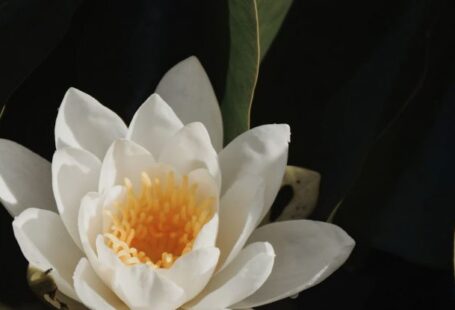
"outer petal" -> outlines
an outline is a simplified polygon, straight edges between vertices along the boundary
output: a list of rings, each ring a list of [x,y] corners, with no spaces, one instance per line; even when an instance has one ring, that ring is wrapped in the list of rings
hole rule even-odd
[[[86,194],[97,189],[98,181],[101,165],[101,163],[97,157],[85,150],[67,147],[56,151],[53,157],[52,164],[52,181],[54,194],[58,210],[65,226],[76,244],[82,249],[78,229],[78,219],[79,209],[82,197]]]
[[[262,217],[267,213],[277,194],[281,184],[287,161],[288,145],[290,138],[290,130],[288,125],[264,125],[252,129],[239,136],[235,139],[224,149],[219,153],[219,159],[222,172],[223,193],[239,178],[245,174],[258,176],[265,181],[265,202]]]
[[[81,91],[71,87],[66,93],[58,112],[55,128],[56,149],[66,146],[85,149],[94,154],[101,159],[104,157],[105,153],[109,146],[114,140],[125,137],[127,129],[126,126],[119,116],[98,102],[97,100]]]
[[[135,187],[138,187],[140,183],[141,172],[142,172],[155,165],[155,161],[152,155],[146,149],[132,141],[128,140],[116,140],[109,149],[103,161],[99,182],[99,191],[101,192],[115,185],[124,184],[124,178],[127,177],[132,181]]]
[[[52,193],[51,178],[51,167],[49,162],[38,155],[18,144],[8,140],[0,139],[0,201],[7,209],[9,213],[13,216],[20,214],[24,209],[32,205],[42,209],[56,210],[55,204]]]
[[[221,255],[219,264],[219,268],[223,268],[227,264],[237,255],[244,246],[250,235],[256,227],[258,221],[262,213],[264,202],[264,183],[257,177],[246,175],[233,184],[227,191],[221,200],[220,211],[220,223],[217,244],[221,251]]]
[[[275,255],[272,246],[265,242],[260,242],[251,244],[239,253],[239,254],[226,268],[215,274],[207,286],[199,296],[188,304],[185,308],[202,310],[221,309],[228,307],[245,298],[255,292],[266,280],[270,274],[272,269]]]
[[[173,266],[169,269],[157,269],[157,272],[162,276],[170,280],[183,289],[185,293],[185,298],[181,301],[185,302],[193,298],[206,286],[212,275],[218,262],[219,252],[217,248],[212,247],[210,248],[205,248],[194,250],[176,260]]]
[[[147,149],[155,156],[158,157],[163,146],[175,133],[183,127],[182,123],[171,108],[161,98],[158,94],[152,94],[140,107],[135,114],[128,129],[127,138],[133,140]]]
[[[156,92],[163,97],[165,101],[169,104],[185,124],[192,122],[199,121],[203,123],[209,131],[212,142],[217,151],[221,150],[223,143],[223,129],[221,113],[216,97],[208,77],[202,66],[195,56],[186,59],[169,70],[162,79],[157,87]]]
[[[277,255],[276,261],[271,275],[260,289],[254,294],[234,307],[244,308],[260,306],[295,294],[321,282],[343,264],[351,252],[355,244],[353,240],[339,227],[329,223],[305,220],[295,220],[268,224],[257,229],[252,235],[249,242],[268,241],[272,244]]]
[[[215,179],[220,186],[220,173],[217,154],[212,145],[206,129],[201,123],[195,122],[197,123],[191,123],[182,128],[164,147],[159,157],[159,161],[174,166],[183,175],[188,173],[193,170],[200,168],[206,168]]]
[[[30,208],[22,212],[13,222],[13,228],[15,236],[24,255],[29,263],[44,271],[52,268],[51,274],[61,292],[68,296],[77,300],[77,296],[72,285],[72,276],[78,262],[82,256],[82,254],[67,232],[60,218],[56,213],[46,210]]]
[[[159,275],[154,269],[147,265],[141,264],[130,266],[123,264],[113,252],[106,247],[102,236],[97,237],[97,247],[99,263],[102,266],[111,270],[111,276],[108,283],[104,280],[106,284],[109,284],[112,290],[132,309],[158,309],[169,310],[178,308],[179,305],[183,303],[184,297],[184,290],[171,281]]]
[[[102,282],[97,275],[86,258],[82,258],[79,262],[73,276],[75,290],[79,298],[84,305],[91,309],[116,310],[126,310],[127,308],[125,304],[115,295],[113,291]]]

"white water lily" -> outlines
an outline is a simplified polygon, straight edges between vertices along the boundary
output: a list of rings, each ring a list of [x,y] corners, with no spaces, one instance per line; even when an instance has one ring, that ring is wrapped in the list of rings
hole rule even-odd
[[[14,217],[13,227],[16,238],[24,255],[30,264],[44,270],[52,269],[51,274],[61,292],[92,309],[243,309],[263,305],[295,294],[324,280],[346,260],[355,243],[341,228],[331,224],[306,220],[279,222],[257,227],[269,209],[279,189],[286,165],[290,131],[287,125],[264,125],[244,132],[223,149],[222,121],[217,101],[208,77],[197,59],[192,56],[178,64],[165,75],[155,91],[137,111],[128,128],[116,114],[85,93],[72,88],[66,93],[58,113],[55,129],[56,150],[51,163],[16,143],[0,139],[0,200]]]

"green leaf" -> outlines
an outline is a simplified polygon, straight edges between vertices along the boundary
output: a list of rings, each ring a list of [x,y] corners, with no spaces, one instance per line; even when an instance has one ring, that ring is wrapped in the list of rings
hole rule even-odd
[[[395,90],[402,72],[412,64],[417,64],[425,76],[427,61],[431,63],[446,54],[428,54],[428,47],[434,43],[429,38],[434,28],[433,23],[426,23],[428,12],[428,1],[417,1],[411,3],[395,29],[382,44],[382,48],[372,59],[368,74],[363,73],[356,78],[363,79],[366,84],[356,83],[357,96],[354,91],[342,101],[346,116],[360,115],[355,128],[350,126],[355,120],[337,126],[333,132],[339,133],[341,128],[346,134],[337,138],[341,143],[335,149],[338,162],[324,177],[345,175],[337,181],[350,186],[342,188],[344,195],[330,197],[334,205],[341,196],[343,201],[334,218],[334,222],[345,230],[359,243],[396,255],[406,260],[431,268],[448,270],[452,268],[453,226],[455,215],[455,201],[453,176],[455,172],[455,148],[451,147],[455,138],[455,67],[445,64],[440,64],[446,74],[441,81],[441,76],[429,74],[425,79],[424,89],[403,110],[401,101],[396,101],[397,112],[401,114],[385,131],[379,125],[387,122],[379,122],[366,112],[382,113],[387,106],[378,101],[389,102],[393,91],[388,83],[392,82]],[[412,56],[411,50],[420,47],[413,42],[425,42],[425,53],[404,65],[403,61]],[[418,76],[416,86],[418,90],[422,77]],[[379,86],[381,82],[384,87],[375,89],[373,83]],[[322,190],[321,200],[328,198]],[[439,93],[448,87],[446,95]],[[377,128],[372,128],[367,123],[373,124]],[[362,110],[361,105],[369,108]]]
[[[259,21],[260,45],[260,56],[261,62],[270,47],[282,24],[292,3],[292,0],[257,0],[257,5]]]
[[[415,41],[412,40],[419,37],[425,14],[425,1],[411,2],[385,36],[379,41],[377,46],[357,71],[333,96],[324,108],[326,112],[321,121],[323,125],[318,137],[321,141],[321,150],[324,154],[323,167],[320,171],[324,178],[321,188],[320,198],[314,217],[321,220],[326,220],[332,212],[335,206],[355,189],[367,159],[376,140],[384,125],[387,116],[386,111],[393,111],[390,107],[394,106],[398,94],[397,86],[404,71]],[[359,219],[358,213],[353,213],[350,220],[355,221]],[[347,204],[345,199],[340,208],[340,210]],[[368,208],[365,204],[359,207]]]
[[[293,0],[229,0],[230,53],[225,92],[225,96],[222,103],[225,137],[225,143],[227,143],[250,127],[250,116],[252,103],[259,72],[260,62],[265,55],[278,31]]]

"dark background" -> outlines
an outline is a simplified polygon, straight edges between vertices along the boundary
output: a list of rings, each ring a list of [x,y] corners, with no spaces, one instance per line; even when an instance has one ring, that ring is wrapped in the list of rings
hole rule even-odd
[[[325,282],[300,294],[299,298],[286,300],[264,308],[271,309],[454,309],[453,242],[455,210],[455,3],[449,0],[379,1],[295,0],[283,26],[262,64],[253,107],[253,124],[287,122],[293,128],[289,162],[319,171],[322,175],[320,199],[313,218],[324,221],[341,200],[335,221],[357,240],[357,247],[348,262]],[[197,55],[208,72],[219,100],[223,97],[229,45],[227,1],[111,0],[0,0],[0,106],[7,105],[0,123],[0,137],[15,140],[50,160],[54,149],[53,128],[58,106],[67,88],[73,85],[90,94],[119,114],[128,122],[139,105],[154,89],[161,76],[174,64],[191,55]],[[25,276],[26,265],[13,236],[10,216],[0,208],[0,261],[1,267],[0,302],[16,309],[38,309],[42,307],[27,287]],[[285,202],[287,194],[283,191],[274,207],[278,210]]]

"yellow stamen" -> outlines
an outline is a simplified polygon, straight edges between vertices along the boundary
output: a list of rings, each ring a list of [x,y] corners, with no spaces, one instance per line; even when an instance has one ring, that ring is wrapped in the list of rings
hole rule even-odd
[[[197,183],[190,184],[188,176],[184,176],[180,183],[176,180],[173,172],[169,172],[163,181],[158,178],[152,180],[146,172],[141,173],[141,190],[139,196],[134,192],[132,183],[128,178],[124,181],[127,192],[126,198],[116,204],[116,212],[105,211],[113,223],[108,231],[104,234],[107,246],[113,250],[123,263],[130,265],[143,263],[159,268],[170,268],[177,258],[191,250],[195,239],[203,226],[212,218],[214,211],[214,197],[208,197],[199,202],[196,198],[197,190]]]

